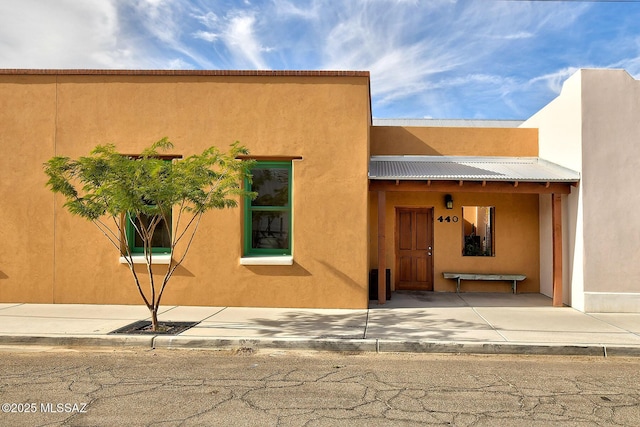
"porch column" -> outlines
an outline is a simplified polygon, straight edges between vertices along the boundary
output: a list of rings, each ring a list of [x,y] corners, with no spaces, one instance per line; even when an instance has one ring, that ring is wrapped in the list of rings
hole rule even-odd
[[[386,235],[385,231],[386,215],[386,195],[385,191],[378,191],[378,207],[377,211],[378,223],[378,298],[378,304],[385,304],[386,300]]]
[[[553,307],[563,307],[563,297],[562,280],[563,276],[562,269],[562,212],[562,195],[554,193],[552,195],[552,236],[553,277]]]

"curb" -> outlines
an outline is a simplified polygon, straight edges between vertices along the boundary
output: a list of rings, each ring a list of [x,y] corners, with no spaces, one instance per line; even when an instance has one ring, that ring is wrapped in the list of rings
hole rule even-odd
[[[300,338],[227,338],[180,336],[155,336],[154,343],[154,348],[179,349],[250,349],[254,350],[265,349],[298,350],[308,350],[342,352],[376,352],[376,340],[370,339],[322,339]]]
[[[141,336],[125,335],[121,336],[103,335],[80,335],[76,336],[51,334],[53,335],[4,335],[0,336],[0,345],[33,346],[84,347],[106,347],[127,348],[132,347],[153,348],[153,340],[154,336]]]
[[[616,357],[640,357],[640,346],[626,346],[621,345],[617,346],[611,346],[609,347],[605,346],[604,349],[605,353],[605,357],[611,356]]]
[[[589,345],[532,343],[444,342],[426,341],[412,341],[373,339],[279,338],[204,337],[192,336],[144,335],[50,335],[0,335],[0,346],[44,346],[68,348],[73,347],[97,347],[163,349],[255,350],[268,349],[324,351],[330,352],[410,353],[431,354],[470,354],[493,355],[553,355],[607,357],[640,357],[640,346],[630,346],[618,345],[608,346],[599,344]]]
[[[379,343],[379,348],[378,352],[399,352],[422,353],[468,354],[499,355],[564,355],[587,356],[606,356],[605,352],[601,346],[564,344],[537,344],[507,343],[461,342],[405,341],[395,341],[381,340]],[[637,353],[640,357],[640,347]]]
[[[627,357],[640,357],[640,346],[610,346],[600,345],[504,343],[461,342],[407,341],[375,339],[327,339],[293,338],[268,339],[262,338],[226,338],[183,336],[156,336],[153,344],[155,348],[176,349],[237,349],[258,350],[263,349],[304,350],[346,352],[401,353],[445,354],[522,355],[553,355],[606,357],[610,356]]]

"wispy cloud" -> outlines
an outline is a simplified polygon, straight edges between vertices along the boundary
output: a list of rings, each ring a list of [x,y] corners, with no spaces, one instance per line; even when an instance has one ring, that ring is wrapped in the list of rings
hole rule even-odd
[[[217,33],[199,30],[194,33],[193,34],[194,37],[209,42],[213,42],[217,41],[220,37]]]
[[[315,3],[301,7],[290,1],[283,0],[281,1],[274,1],[273,5],[275,14],[282,18],[287,18],[285,17],[307,20],[312,20],[319,19],[320,13],[319,4]]]
[[[178,63],[187,65],[187,68],[215,68],[215,63],[211,61],[197,49],[189,45],[188,40],[192,33],[183,25],[190,9],[188,3],[178,2],[171,0],[138,0],[132,3],[109,0],[116,2],[119,6],[119,14],[122,26],[119,36],[129,44],[144,48],[146,52],[145,57],[158,68],[168,68],[169,63],[173,64]]]
[[[526,3],[514,4],[479,2],[428,2],[409,2],[401,7],[388,1],[368,1],[345,7],[344,16],[339,15],[336,22],[326,23],[323,31],[327,34],[325,38],[323,64],[324,68],[346,68],[371,70],[374,110],[386,111],[409,99],[422,106],[423,110],[410,113],[418,115],[455,114],[454,109],[450,112],[442,107],[452,104],[451,100],[443,101],[444,91],[467,84],[474,87],[474,93],[460,93],[456,103],[462,104],[474,99],[482,99],[485,104],[490,100],[481,93],[502,94],[493,101],[500,104],[501,98],[508,97],[513,85],[504,86],[504,78],[476,79],[469,80],[468,76],[499,74],[504,63],[509,68],[508,51],[518,49],[544,31],[557,31],[564,28],[585,10],[581,6],[568,13],[566,8],[557,8],[552,12],[537,9]],[[455,92],[449,92],[449,96],[458,96]]]
[[[227,60],[232,62],[238,68],[265,69],[271,68],[267,60],[263,57],[264,53],[269,52],[270,48],[262,44],[256,29],[258,23],[256,10],[251,9],[230,9],[225,15],[220,16],[212,11],[201,12],[192,16],[207,29],[194,32],[193,36],[211,43],[220,43],[228,56]]]
[[[109,67],[115,64],[126,64],[131,56],[131,51],[117,43],[116,35],[118,31],[117,9],[110,2],[97,0],[81,2],[64,0],[57,2],[30,0],[16,2],[0,2],[0,64],[4,67],[73,67],[83,63],[85,67]]]
[[[506,34],[496,37],[501,38],[506,40],[527,39],[535,37],[534,33],[528,32],[519,32],[517,33],[510,34]]]
[[[545,84],[551,91],[555,93],[559,93],[565,80],[573,74],[578,71],[579,68],[594,68],[589,66],[583,66],[581,67],[569,67],[547,74],[540,76],[535,77],[528,81],[528,85],[535,85],[539,83]]]
[[[221,36],[230,52],[235,57],[237,62],[241,64],[246,64],[251,68],[266,69],[270,68],[263,57],[263,53],[269,51],[269,48],[262,46],[255,33],[256,18],[255,13],[249,12],[238,12],[228,17],[225,23],[224,31]]]
[[[629,41],[628,52],[627,56],[621,55],[620,54],[621,58],[609,64],[606,68],[621,68],[627,70],[634,78],[640,79],[640,36],[638,36]]]
[[[372,108],[376,117],[488,117],[509,118],[526,117],[558,93],[565,78],[580,66],[625,68],[637,78],[640,74],[640,3],[511,2],[487,0],[358,0],[342,2],[330,0],[130,0],[23,0],[0,2],[0,68],[180,68],[277,69],[354,69],[371,71]]]

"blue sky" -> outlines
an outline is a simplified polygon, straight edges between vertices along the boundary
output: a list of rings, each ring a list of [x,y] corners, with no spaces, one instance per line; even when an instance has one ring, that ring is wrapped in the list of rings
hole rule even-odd
[[[623,68],[636,78],[640,78],[640,1],[409,0],[0,0],[0,68],[210,69],[249,69],[370,70],[373,116],[379,118],[462,118],[525,119],[558,95],[563,81],[579,68]]]

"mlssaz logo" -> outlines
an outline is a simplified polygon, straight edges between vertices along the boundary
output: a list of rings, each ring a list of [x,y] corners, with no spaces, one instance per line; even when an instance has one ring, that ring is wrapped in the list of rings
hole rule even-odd
[[[45,413],[87,413],[87,403],[49,403],[40,403],[40,412]]]

